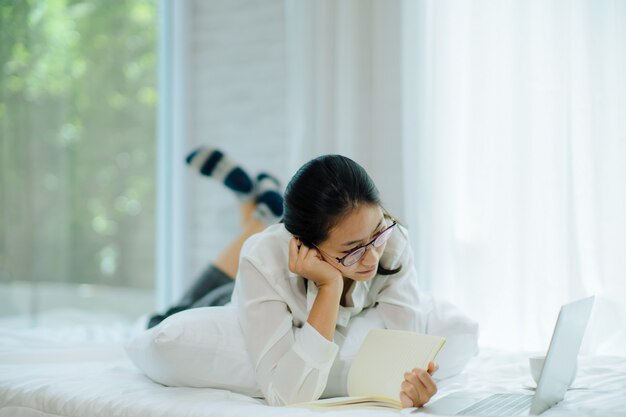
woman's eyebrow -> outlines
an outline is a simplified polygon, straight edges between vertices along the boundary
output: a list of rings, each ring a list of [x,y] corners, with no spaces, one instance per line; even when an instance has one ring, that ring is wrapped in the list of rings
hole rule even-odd
[[[342,244],[341,246],[350,246],[364,241],[364,239],[360,240],[359,240],[347,242]],[[374,234],[379,227],[380,227],[384,220],[384,218],[383,216],[378,224],[370,236]]]

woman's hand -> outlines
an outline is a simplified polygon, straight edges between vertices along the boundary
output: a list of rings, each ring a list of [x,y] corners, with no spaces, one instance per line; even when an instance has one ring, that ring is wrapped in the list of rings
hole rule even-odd
[[[404,374],[405,380],[402,382],[401,387],[400,400],[404,408],[411,407],[420,407],[427,403],[437,392],[437,388],[435,383],[431,376],[439,368],[434,362],[430,362],[427,370],[419,369],[416,368]]]
[[[342,285],[343,283],[341,272],[323,259],[319,252],[314,248],[310,248],[300,242],[297,238],[293,237],[290,242],[289,261],[289,270],[314,282],[319,287],[325,286],[329,284],[336,285]]]

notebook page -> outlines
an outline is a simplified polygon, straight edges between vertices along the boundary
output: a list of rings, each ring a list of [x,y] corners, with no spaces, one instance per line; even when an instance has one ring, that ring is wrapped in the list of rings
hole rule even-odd
[[[445,342],[444,338],[437,336],[421,334],[413,332],[381,329],[376,329],[369,332],[352,364],[348,377],[348,392],[350,396],[383,396],[398,400],[404,373],[414,368],[426,369],[429,362],[433,360]]]

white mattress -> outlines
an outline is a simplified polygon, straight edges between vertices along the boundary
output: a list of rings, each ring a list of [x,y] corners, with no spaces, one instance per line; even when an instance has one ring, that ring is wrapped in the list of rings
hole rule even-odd
[[[346,410],[321,413],[302,409],[270,407],[260,400],[221,390],[165,387],[153,382],[141,374],[130,362],[121,346],[121,341],[128,336],[128,329],[98,329],[71,328],[52,331],[0,330],[0,417],[46,417],[50,416],[75,417],[124,417],[165,416],[169,417],[244,416],[258,417],[269,416],[394,416],[399,412],[390,410]],[[626,416],[626,357],[580,357],[578,377],[563,401],[542,415],[549,416]],[[484,350],[469,366],[463,375],[441,382],[439,396],[456,390],[469,388],[492,391],[509,391],[524,392],[524,386],[532,385],[527,363],[528,354],[507,354]],[[401,413],[415,413],[414,408]]]

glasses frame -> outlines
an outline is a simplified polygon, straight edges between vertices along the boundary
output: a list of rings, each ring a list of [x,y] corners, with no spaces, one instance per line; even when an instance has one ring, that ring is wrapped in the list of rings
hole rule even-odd
[[[374,244],[379,237],[397,225],[397,220],[393,219],[393,223],[389,226],[377,234],[376,235],[373,240],[366,244],[355,248],[342,257],[336,257],[327,253],[319,248],[319,247],[314,245],[316,249],[317,249],[328,256],[334,259],[339,263],[345,267],[350,267],[354,265],[360,261],[367,252],[368,247]],[[361,249],[365,249],[360,257],[353,262],[347,265],[344,263],[346,258],[352,255]],[[384,243],[389,239],[387,238],[383,243]],[[382,246],[382,244],[379,246],[374,246],[377,247]]]

